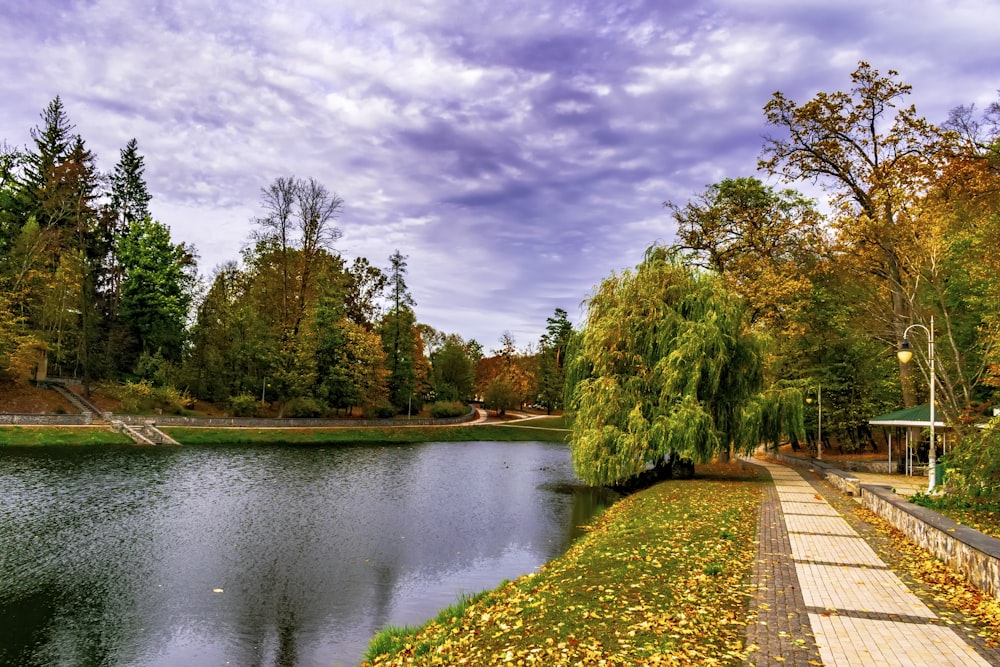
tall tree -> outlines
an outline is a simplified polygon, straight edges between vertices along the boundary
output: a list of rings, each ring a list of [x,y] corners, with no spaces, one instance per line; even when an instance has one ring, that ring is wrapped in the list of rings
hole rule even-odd
[[[18,186],[21,172],[24,166],[25,158],[24,154],[8,145],[5,140],[0,145],[0,266],[6,266],[15,240],[27,217],[22,209],[23,203],[20,198]],[[0,269],[0,280],[5,272]]]
[[[898,80],[898,73],[891,70],[884,76],[863,61],[852,75],[852,89],[848,92],[820,93],[801,107],[778,91],[764,107],[767,122],[786,131],[787,137],[767,139],[760,165],[771,173],[794,179],[818,180],[831,189],[838,212],[836,227],[844,252],[854,258],[858,266],[878,281],[878,290],[886,295],[883,307],[873,313],[867,329],[877,331],[882,340],[894,345],[916,316],[914,298],[917,281],[910,258],[920,254],[914,243],[920,236],[913,207],[939,168],[945,155],[942,132],[917,114],[914,106],[900,106],[912,88]],[[916,403],[909,365],[898,365],[906,406]]]
[[[196,395],[219,401],[242,394],[258,395],[270,372],[269,361],[274,358],[277,345],[275,333],[264,309],[260,308],[253,298],[253,288],[257,282],[253,274],[239,269],[235,262],[229,262],[218,268],[207,292],[198,305],[196,321],[190,332],[191,347],[185,359],[184,380]]]
[[[323,277],[322,265],[329,260],[334,243],[342,234],[334,223],[343,203],[342,199],[313,178],[304,180],[291,177],[278,177],[270,186],[262,189],[261,201],[265,214],[255,220],[259,228],[254,235],[257,255],[268,258],[277,266],[280,276],[278,303],[286,338],[295,337],[319,293],[318,281]]]
[[[550,415],[554,409],[561,408],[564,394],[566,353],[573,330],[566,311],[560,308],[556,308],[552,317],[547,318],[546,333],[541,337],[538,358],[538,399]]]
[[[152,198],[148,191],[144,176],[145,169],[144,158],[138,151],[137,139],[132,138],[120,152],[120,157],[111,176],[110,183],[110,199],[109,206],[117,221],[116,228],[119,233],[125,234],[131,224],[150,216],[149,203]]]
[[[386,354],[389,373],[388,383],[391,400],[399,411],[410,409],[415,392],[420,384],[417,372],[418,335],[415,317],[412,309],[416,304],[407,287],[405,280],[407,268],[406,257],[397,249],[390,257],[390,267],[388,273],[388,282],[390,309],[383,318],[381,328],[381,336]]]
[[[465,400],[471,398],[474,386],[474,361],[470,358],[467,345],[457,334],[443,336],[443,342],[438,349],[431,354],[432,372],[432,385],[437,399],[446,401]]]
[[[370,331],[374,330],[376,323],[381,315],[381,298],[385,293],[389,283],[387,275],[379,268],[370,264],[366,258],[359,257],[354,259],[348,271],[349,282],[345,296],[346,315],[353,322]]]
[[[809,298],[808,264],[814,263],[823,246],[822,221],[812,202],[793,190],[776,191],[755,178],[724,179],[708,187],[704,193],[683,207],[666,202],[678,224],[677,247],[689,253],[690,261],[697,266],[715,271],[722,275],[728,287],[746,299],[751,323],[780,330],[789,327]]]
[[[500,348],[493,350],[493,356],[481,359],[476,368],[476,384],[478,393],[485,398],[486,407],[495,410],[502,416],[507,410],[520,406],[535,396],[537,389],[537,379],[529,355],[518,352],[513,334],[509,331],[504,331],[499,339]]]
[[[733,445],[743,452],[755,448],[764,430],[802,431],[801,392],[785,392],[779,400],[764,391],[762,340],[746,328],[744,307],[740,299],[727,291],[718,276],[682,265],[665,248],[653,246],[637,269],[604,279],[588,303],[588,315],[571,369],[573,422],[571,440],[574,465],[581,478],[592,484],[614,484],[627,480],[668,455],[689,457],[702,461],[717,455],[727,455]]]
[[[159,354],[168,361],[179,362],[183,345],[188,311],[192,299],[193,275],[196,260],[193,250],[184,244],[173,244],[167,226],[147,218],[132,224],[128,235],[122,241],[119,252],[124,269],[121,302],[121,317],[130,325],[139,346],[136,351],[151,355]]]
[[[36,148],[27,154],[22,191],[27,213],[37,215],[42,226],[47,226],[50,222],[41,210],[43,194],[46,190],[50,190],[57,181],[54,173],[56,168],[66,160],[76,137],[73,133],[74,126],[70,122],[60,97],[56,96],[41,114],[42,125],[29,131]]]
[[[120,299],[121,283],[123,278],[122,267],[118,254],[118,243],[128,235],[132,224],[150,217],[149,204],[152,198],[148,191],[144,176],[144,158],[139,152],[136,138],[132,138],[120,152],[120,157],[110,177],[110,199],[103,217],[103,235],[107,253],[104,259],[106,276],[108,283],[105,287],[109,313],[113,317],[117,315],[117,310]]]

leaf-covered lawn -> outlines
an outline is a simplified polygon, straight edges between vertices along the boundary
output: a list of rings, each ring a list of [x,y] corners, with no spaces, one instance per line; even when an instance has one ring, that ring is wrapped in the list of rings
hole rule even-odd
[[[738,465],[698,467],[698,479],[666,482],[618,501],[567,553],[535,573],[508,584],[470,604],[456,617],[434,620],[421,629],[394,639],[398,651],[374,657],[367,665],[691,665],[737,664],[742,663],[751,571],[756,552],[755,535],[762,483],[753,470]]]

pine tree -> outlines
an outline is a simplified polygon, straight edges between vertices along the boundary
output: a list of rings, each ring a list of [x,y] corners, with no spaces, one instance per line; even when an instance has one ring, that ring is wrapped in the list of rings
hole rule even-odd
[[[104,259],[104,268],[107,280],[106,293],[107,308],[112,319],[117,316],[120,300],[123,271],[119,255],[119,244],[128,236],[132,224],[150,217],[148,204],[152,198],[148,191],[144,178],[144,158],[138,151],[136,138],[132,138],[120,152],[120,158],[111,176],[110,201],[105,212],[103,235],[107,253]]]
[[[391,305],[382,322],[381,337],[386,354],[389,373],[388,387],[391,401],[398,411],[408,410],[412,405],[412,401],[418,382],[417,373],[415,316],[412,309],[417,304],[406,287],[405,276],[407,267],[406,258],[398,249],[390,257],[390,266],[388,274]]]
[[[55,176],[55,169],[66,160],[76,137],[73,133],[74,126],[70,122],[60,97],[56,96],[41,114],[42,125],[32,129],[30,133],[35,145],[35,151],[27,154],[21,191],[28,214],[35,214],[43,226],[47,226],[50,222],[40,210],[43,193],[50,188]]]

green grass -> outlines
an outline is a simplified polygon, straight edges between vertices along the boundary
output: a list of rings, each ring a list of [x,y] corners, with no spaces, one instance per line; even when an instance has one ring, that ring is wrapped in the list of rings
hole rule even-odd
[[[942,496],[931,496],[921,493],[917,493],[910,497],[911,502],[934,510],[948,517],[961,524],[990,536],[1000,539],[1000,499],[993,497],[986,499],[967,499],[958,495],[947,494]]]
[[[124,434],[115,432],[109,429],[100,427],[58,427],[46,426],[42,427],[6,426],[0,428],[0,446],[90,445],[110,445],[131,444],[132,440]]]
[[[398,426],[367,428],[272,428],[268,429],[238,428],[160,427],[163,431],[182,444],[314,444],[318,445],[342,443],[399,444],[431,442],[500,441],[541,441],[566,442],[568,432],[552,428],[486,424],[482,425],[419,427]]]
[[[412,626],[394,626],[390,625],[379,632],[371,641],[362,660],[371,661],[384,654],[392,654],[404,649],[407,643],[412,636],[419,632],[420,628]],[[455,627],[465,612],[470,606],[491,595],[491,591],[484,591],[474,595],[460,594],[457,602],[441,611],[432,622],[451,628]],[[428,642],[424,642],[412,647],[413,654],[419,656],[426,655],[434,647]]]
[[[535,573],[503,585],[464,608],[460,616],[450,613],[415,630],[393,629],[392,638],[370,648],[365,665],[607,664],[612,665],[650,664],[662,658],[665,664],[743,664],[747,652],[744,644],[753,563],[756,556],[755,535],[763,482],[750,467],[732,466],[699,467],[696,480],[664,482],[621,500],[603,514],[593,527],[564,554]]]

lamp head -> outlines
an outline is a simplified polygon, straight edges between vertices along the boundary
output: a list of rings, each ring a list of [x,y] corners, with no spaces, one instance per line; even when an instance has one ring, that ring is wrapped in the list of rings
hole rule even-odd
[[[904,364],[909,363],[913,356],[913,352],[910,346],[909,340],[904,337],[897,352],[897,356],[900,362]]]
[[[806,398],[806,402],[809,404],[811,404],[813,402],[813,398],[810,396]]]

